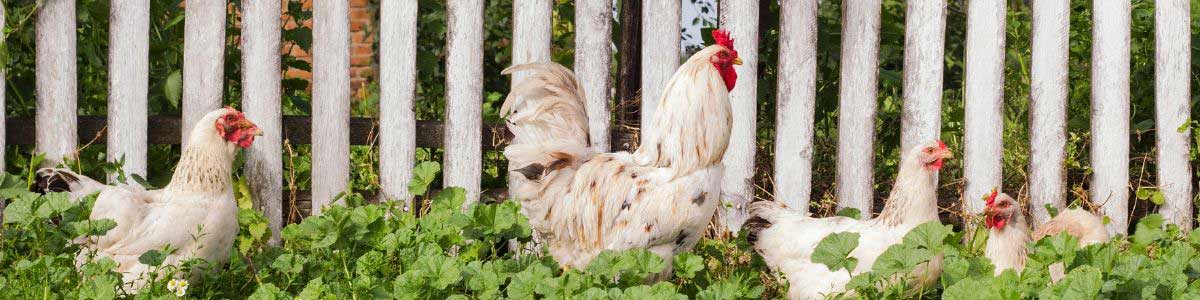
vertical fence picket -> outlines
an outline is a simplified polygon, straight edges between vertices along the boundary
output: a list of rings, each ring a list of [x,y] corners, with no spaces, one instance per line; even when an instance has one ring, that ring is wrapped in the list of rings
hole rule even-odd
[[[1049,221],[1051,217],[1046,207],[1063,208],[1065,204],[1064,164],[1066,140],[1066,124],[1068,61],[1069,18],[1070,6],[1067,1],[1035,1],[1031,3],[1032,27],[1031,56],[1030,66],[1031,86],[1029,120],[1029,131],[1038,133],[1030,135],[1029,173],[1028,177],[1030,209],[1033,225],[1038,226]]]
[[[1129,180],[1129,118],[1130,32],[1131,8],[1129,0],[1095,0],[1093,4],[1092,63],[1092,76],[1091,161],[1093,173],[1090,189],[1090,199],[1093,204],[1100,205],[1104,214],[1111,221],[1106,226],[1111,234],[1123,234],[1127,231],[1129,220],[1128,210]]]
[[[576,3],[575,21],[576,27],[575,54],[574,66],[576,75],[581,85],[587,100],[586,106],[589,123],[589,135],[593,147],[599,151],[606,152],[610,149],[609,123],[610,119],[611,79],[610,71],[612,43],[611,39],[612,9],[612,1],[581,1]]]
[[[646,0],[643,4],[642,15],[643,27],[641,43],[642,59],[641,68],[642,72],[641,81],[641,125],[640,129],[643,133],[654,129],[650,127],[660,97],[663,89],[680,64],[680,56],[681,30],[680,16],[681,2],[677,0]]]
[[[964,134],[963,159],[965,186],[962,198],[966,212],[976,214],[983,211],[984,203],[981,197],[995,188],[999,188],[1001,184],[1003,117],[1003,100],[1005,45],[1005,27],[1006,5],[1005,0],[972,0],[967,13],[967,37],[965,46],[964,73],[964,115]]]
[[[417,17],[418,3],[414,1],[383,1],[381,5],[380,66],[381,71],[380,126],[380,176],[382,193],[386,199],[404,201],[405,207],[411,207],[412,196],[408,193],[407,184],[412,178],[415,155],[415,118],[413,107],[415,93]]]
[[[878,68],[878,57],[881,5],[880,0],[844,1],[843,8],[841,60],[838,125],[837,188],[838,208],[856,208],[862,212],[862,216],[868,218],[872,215],[873,195],[873,166]]]
[[[77,102],[76,29],[76,0],[49,0],[42,2],[36,17],[36,93],[37,97],[36,128],[37,151],[45,154],[44,165],[52,166],[62,162],[64,158],[73,157],[77,142],[76,106]]]
[[[113,0],[111,6],[109,52],[109,82],[107,152],[109,161],[124,159],[123,169],[127,175],[146,176],[147,160],[147,116],[149,57],[149,0]],[[109,181],[114,182],[116,178],[110,176]]]
[[[906,31],[904,43],[904,62],[903,103],[901,123],[901,153],[907,153],[908,150],[939,138],[941,129],[940,123],[944,58],[944,46],[946,11],[946,0],[909,0],[906,9]]]
[[[448,0],[448,46],[446,64],[446,89],[447,93],[445,126],[444,185],[448,187],[464,187],[467,191],[467,204],[474,203],[479,199],[482,166],[481,133],[481,122],[482,80],[483,2],[475,0]]]
[[[1191,19],[1189,13],[1191,8],[1189,0],[1157,0],[1155,4],[1155,67],[1156,123],[1158,186],[1164,197],[1165,202],[1159,212],[1169,221],[1185,229],[1192,229],[1192,191],[1189,155],[1190,131],[1189,127],[1190,103],[1190,54],[1191,46],[1190,29]]]
[[[312,215],[318,215],[323,207],[334,203],[338,194],[347,191],[349,178],[349,105],[351,98],[349,66],[350,57],[349,14],[347,1],[316,1],[313,10],[313,33],[317,38],[313,42],[313,68],[312,149],[313,155],[312,170],[320,170],[321,174],[312,178]]]
[[[551,42],[552,4],[550,0],[525,0],[513,2],[513,27],[512,60],[513,65],[535,62],[547,62],[551,60],[550,46]],[[511,82],[514,86],[527,76],[528,71],[523,71],[512,74]]]
[[[187,147],[187,138],[196,122],[206,114],[220,107],[222,103],[225,38],[225,25],[227,9],[226,1],[193,1],[185,5],[183,70],[182,75],[183,84],[182,109],[182,145]]]
[[[756,119],[757,105],[757,83],[759,16],[759,0],[726,0],[720,2],[720,27],[729,30],[743,64],[735,67],[739,77],[749,79],[737,82],[734,89],[730,91],[730,99],[733,117],[733,123],[729,145],[722,161],[726,167],[722,185],[722,197],[732,204],[724,209],[724,223],[730,232],[737,232],[748,217],[747,205],[753,200],[755,195],[754,176],[757,133]]]
[[[244,0],[242,10],[242,67],[243,83],[242,104],[247,118],[256,123],[264,133],[246,153],[245,174],[257,206],[264,212],[271,230],[271,243],[278,243],[280,231],[283,225],[282,154],[281,59],[279,53],[281,45],[281,2],[277,0]]]
[[[776,129],[774,163],[774,196],[777,201],[782,201],[792,208],[801,211],[808,211],[811,192],[814,122],[816,91],[817,0],[800,0],[781,2],[779,66],[776,112]]]

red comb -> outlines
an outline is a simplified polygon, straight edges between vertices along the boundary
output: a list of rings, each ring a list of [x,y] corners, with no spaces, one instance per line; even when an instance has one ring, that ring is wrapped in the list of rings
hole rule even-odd
[[[939,140],[937,142],[941,150],[942,149],[947,149],[947,146],[943,141]]]
[[[992,192],[987,196],[986,203],[987,206],[991,206],[994,205],[995,200],[998,195],[998,190],[997,188],[993,188]]]
[[[734,49],[733,42],[734,42],[730,35],[728,31],[721,29],[717,29],[712,32],[712,36],[716,44],[723,46],[730,49]]]

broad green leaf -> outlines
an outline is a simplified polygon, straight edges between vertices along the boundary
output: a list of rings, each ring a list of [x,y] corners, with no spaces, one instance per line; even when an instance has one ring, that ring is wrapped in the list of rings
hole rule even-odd
[[[163,92],[167,100],[168,100],[172,107],[180,107],[180,101],[182,94],[182,86],[183,84],[181,70],[175,70],[169,74],[163,86]]]
[[[860,234],[852,232],[841,232],[828,235],[819,242],[811,256],[813,262],[824,264],[831,270],[836,271],[841,269],[854,270],[857,264],[857,259],[848,255],[858,246]]]
[[[871,271],[886,277],[894,274],[911,272],[919,264],[929,261],[934,255],[931,250],[918,248],[905,244],[898,244],[890,247],[883,252],[876,260]]]
[[[837,211],[836,215],[839,216],[847,217],[855,219],[861,219],[861,212],[859,209],[851,207],[847,207]]]
[[[432,184],[436,177],[437,173],[441,170],[441,166],[436,162],[426,161],[420,163],[414,167],[412,180],[409,183],[408,188],[411,195],[424,195],[428,190],[429,185]]]
[[[704,269],[703,258],[689,252],[683,252],[675,256],[673,263],[675,275],[681,278],[690,279],[696,275],[696,273]]]
[[[945,238],[954,232],[951,226],[941,224],[937,221],[931,221],[917,226],[907,233],[903,239],[903,243],[919,248],[927,249],[935,251],[940,251],[944,244]]]
[[[1167,237],[1167,232],[1162,228],[1165,221],[1159,214],[1150,214],[1143,218],[1137,223],[1134,235],[1130,238],[1134,245],[1143,246],[1156,242]]]
[[[140,255],[138,259],[139,263],[151,266],[157,266],[161,265],[164,261],[167,254],[164,253],[158,250],[149,250]]]

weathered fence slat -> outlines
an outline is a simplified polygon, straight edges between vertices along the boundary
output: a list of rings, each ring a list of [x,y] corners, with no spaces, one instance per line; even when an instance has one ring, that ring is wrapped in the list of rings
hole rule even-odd
[[[967,13],[967,37],[965,46],[964,115],[964,134],[963,161],[965,186],[962,198],[966,212],[976,214],[983,211],[984,203],[982,197],[993,189],[1001,187],[1002,173],[1003,99],[1005,47],[1005,27],[1006,5],[1005,0],[972,0]]]
[[[874,132],[878,70],[878,55],[881,4],[879,0],[865,0],[843,2],[843,17],[838,125],[837,188],[838,208],[855,208],[861,211],[863,217],[868,218],[872,215],[873,193],[873,161]]]
[[[1051,217],[1045,205],[1057,208],[1063,208],[1065,204],[1064,164],[1066,140],[1066,123],[1068,63],[1069,46],[1070,4],[1066,1],[1035,1],[1031,3],[1032,27],[1031,56],[1030,66],[1031,82],[1029,121],[1029,132],[1036,132],[1030,136],[1029,172],[1028,177],[1030,210],[1033,225],[1038,226],[1049,221]]]
[[[380,64],[381,74],[380,120],[380,171],[381,189],[385,199],[403,201],[406,207],[410,207],[412,198],[407,189],[407,184],[411,180],[415,157],[416,125],[413,107],[415,92],[415,67],[418,5],[416,1],[383,1],[381,5]]]
[[[646,0],[642,9],[643,27],[641,42],[642,46],[641,107],[641,131],[646,132],[652,130],[652,120],[663,89],[680,64],[680,56],[681,30],[680,16],[681,2],[677,0]]]
[[[516,65],[533,62],[550,62],[551,58],[550,45],[551,47],[552,4],[550,0],[526,0],[513,2],[513,30],[512,55],[512,64]],[[511,78],[511,84],[515,86],[527,75],[529,71],[521,71],[513,74]]]
[[[277,244],[281,228],[284,224],[282,202],[283,189],[282,153],[281,62],[279,51],[281,44],[281,2],[276,0],[244,0],[242,8],[242,68],[243,82],[242,105],[247,118],[255,122],[265,134],[257,139],[251,148],[246,152],[245,173],[248,185],[256,201],[256,206],[262,209],[269,223],[272,234],[271,241]]]
[[[149,0],[113,0],[111,6],[109,52],[109,99],[107,115],[109,119],[107,155],[110,162],[124,159],[123,169],[126,174],[146,176],[147,160],[147,112],[149,75]],[[116,178],[110,174],[108,181],[113,183]]]
[[[940,138],[941,126],[940,118],[943,87],[944,46],[946,11],[946,0],[909,0],[906,5],[906,26],[904,60],[903,103],[901,123],[901,153],[906,153],[911,149]]]
[[[333,204],[336,197],[347,190],[349,178],[349,107],[351,96],[349,65],[350,57],[349,14],[347,1],[316,1],[314,5],[313,23],[313,35],[321,38],[314,39],[312,48],[313,68],[313,124],[321,124],[312,128],[312,170],[320,170],[321,175],[312,177],[313,196],[312,207],[314,215],[319,215],[322,207]]]
[[[44,165],[52,166],[62,162],[64,157],[73,157],[76,146],[76,125],[77,96],[76,33],[75,0],[50,0],[41,3],[36,20],[36,77],[37,107],[36,118],[39,125],[36,129],[37,151],[45,154]]]
[[[576,31],[574,67],[576,75],[584,91],[589,124],[589,134],[592,146],[599,151],[606,152],[610,150],[610,134],[609,125],[610,121],[611,77],[610,71],[612,43],[611,39],[612,25],[612,1],[580,1],[576,4],[575,19]]]
[[[1163,194],[1165,202],[1159,212],[1169,221],[1186,229],[1192,229],[1192,196],[1191,171],[1189,158],[1190,128],[1189,124],[1190,106],[1190,54],[1191,46],[1190,29],[1191,19],[1189,14],[1191,9],[1189,0],[1157,0],[1155,4],[1155,65],[1156,125],[1158,181],[1159,189]]]
[[[183,144],[186,148],[187,136],[200,118],[221,106],[223,93],[225,33],[227,6],[225,1],[191,1],[185,8],[183,69],[182,73],[183,87],[182,103],[183,121]]]
[[[1112,234],[1123,234],[1127,231],[1129,219],[1128,211],[1129,177],[1129,129],[1130,19],[1131,8],[1129,0],[1095,0],[1093,4],[1092,63],[1092,73],[1091,164],[1094,171],[1090,188],[1090,201],[1099,206],[1110,221],[1106,226]]]
[[[446,91],[447,89],[445,128],[444,185],[450,187],[464,187],[468,193],[465,205],[476,202],[479,197],[481,180],[482,158],[480,129],[481,124],[482,80],[483,2],[474,0],[448,0],[448,46],[446,64]]]
[[[724,209],[724,221],[728,231],[737,232],[748,217],[747,205],[755,198],[755,186],[753,180],[755,168],[755,155],[757,148],[757,128],[756,124],[757,100],[757,83],[759,16],[759,0],[725,0],[720,3],[720,23],[722,28],[729,30],[743,64],[735,67],[739,77],[750,80],[739,80],[730,94],[730,99],[733,117],[733,123],[729,145],[722,161],[725,166],[721,197],[732,204]]]
[[[812,167],[816,82],[817,8],[817,0],[800,0],[781,2],[779,66],[776,113],[776,129],[774,163],[774,201],[782,201],[792,208],[801,211],[808,211],[811,194]]]

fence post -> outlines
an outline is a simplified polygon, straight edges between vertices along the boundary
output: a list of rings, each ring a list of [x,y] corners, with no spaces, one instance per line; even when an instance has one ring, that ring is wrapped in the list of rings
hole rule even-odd
[[[324,206],[333,204],[337,195],[347,191],[349,176],[349,105],[351,98],[349,66],[350,50],[348,1],[315,1],[313,12],[313,35],[321,38],[314,39],[312,56],[314,71],[313,75],[312,142],[312,170],[320,170],[321,176],[312,177],[312,215],[318,215]]]
[[[611,26],[612,18],[612,1],[580,1],[576,3],[575,22],[576,26],[575,55],[574,65],[576,75],[584,91],[589,124],[591,146],[602,153],[610,150],[610,136],[609,131],[610,117],[611,81],[610,68],[612,56]]]
[[[939,138],[941,129],[940,117],[943,87],[944,46],[946,11],[946,0],[911,0],[907,2],[904,58],[903,107],[901,123],[901,153],[907,153],[911,149]]]
[[[552,4],[550,0],[524,0],[513,2],[513,22],[512,65],[516,65],[534,62],[551,62],[550,48],[551,44]],[[523,80],[529,71],[521,71],[513,74],[510,82],[514,86]]]
[[[1031,3],[1032,24],[1031,59],[1030,63],[1031,81],[1029,120],[1029,131],[1036,133],[1030,135],[1029,173],[1028,177],[1030,209],[1034,226],[1039,226],[1049,221],[1051,217],[1045,205],[1057,208],[1063,208],[1065,203],[1064,164],[1066,140],[1066,123],[1068,64],[1069,45],[1070,5],[1068,1],[1035,1]]]
[[[1106,226],[1111,234],[1125,234],[1128,227],[1128,197],[1129,131],[1130,17],[1131,9],[1129,0],[1094,0],[1093,5],[1092,87],[1091,150],[1091,164],[1094,171],[1090,189],[1090,200],[1101,207],[1103,213],[1111,221]]]
[[[111,4],[109,51],[109,89],[107,147],[108,161],[116,161],[124,157],[123,171],[128,175],[146,176],[147,160],[147,118],[149,55],[149,0],[113,0]],[[115,182],[117,177],[110,175],[107,181]]]
[[[380,64],[381,93],[380,104],[380,171],[381,187],[384,197],[388,200],[403,200],[405,207],[411,207],[413,197],[408,193],[407,184],[412,178],[415,155],[415,118],[413,108],[415,92],[415,70],[418,1],[383,1],[381,5]]]
[[[36,17],[36,88],[37,96],[36,129],[37,151],[45,154],[44,166],[53,166],[63,161],[64,157],[73,157],[77,142],[76,106],[77,100],[76,31],[76,0],[48,0],[43,2]]]
[[[448,45],[446,65],[447,90],[445,129],[445,151],[444,162],[445,168],[443,184],[447,187],[461,187],[467,190],[467,199],[465,206],[475,202],[479,199],[482,164],[481,140],[482,62],[482,26],[483,2],[476,0],[448,0]]]
[[[221,107],[223,92],[223,72],[225,41],[225,26],[227,6],[225,1],[210,0],[208,1],[193,1],[185,5],[184,38],[184,51],[182,76],[183,82],[182,111],[182,135],[181,144],[186,148],[189,135],[196,122],[206,114]]]
[[[977,214],[983,212],[984,202],[981,197],[995,188],[1001,187],[1002,169],[1003,101],[1005,46],[1005,28],[1006,6],[1005,0],[972,0],[967,11],[967,36],[965,48],[964,111],[964,132],[964,152],[963,159],[965,186],[962,198],[965,211],[971,214]]]
[[[729,95],[731,104],[733,121],[729,145],[722,161],[726,167],[722,185],[722,198],[730,202],[731,206],[724,209],[724,221],[728,230],[736,233],[748,217],[747,205],[755,198],[755,186],[753,182],[755,167],[755,155],[757,148],[756,120],[757,104],[757,83],[759,15],[759,0],[726,0],[720,2],[720,26],[730,32],[743,65],[736,67],[736,71],[741,78],[751,79],[739,81]]]
[[[878,68],[878,56],[881,4],[879,0],[844,1],[841,56],[838,126],[837,187],[838,208],[855,208],[861,211],[864,218],[872,217],[873,193],[873,178],[874,130],[876,107]]]
[[[808,211],[811,194],[812,167],[816,82],[817,0],[782,1],[780,16],[780,41],[776,114],[776,129],[774,163],[774,194],[776,201],[782,201],[792,208],[801,211]]]
[[[1190,24],[1190,2],[1186,0],[1158,0],[1155,4],[1155,65],[1156,125],[1158,181],[1159,188],[1166,201],[1159,211],[1169,221],[1188,231],[1192,228],[1192,196],[1191,171],[1189,158],[1190,128],[1189,120],[1190,112],[1190,53],[1191,49]]]
[[[247,183],[252,192],[257,207],[261,208],[269,223],[271,231],[271,243],[278,243],[283,221],[282,162],[281,59],[279,53],[281,45],[281,2],[277,0],[245,0],[243,4],[242,21],[242,64],[243,82],[242,105],[247,118],[255,122],[264,133],[246,153],[245,172]]]
[[[664,88],[680,64],[680,56],[681,30],[680,17],[681,2],[677,0],[645,0],[642,11],[643,25],[641,53],[649,55],[642,55],[641,100],[641,125],[640,129],[643,135],[648,131],[652,130],[653,117],[660,97]]]

